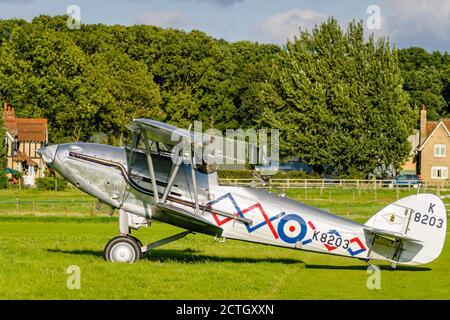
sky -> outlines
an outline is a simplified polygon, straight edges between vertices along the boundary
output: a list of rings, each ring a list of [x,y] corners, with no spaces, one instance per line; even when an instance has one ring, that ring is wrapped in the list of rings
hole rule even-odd
[[[362,20],[368,34],[373,32],[378,36],[387,36],[399,48],[418,46],[430,50],[450,51],[450,0],[317,0],[313,1],[297,0],[97,0],[0,0],[0,19],[21,18],[30,21],[37,15],[44,14],[53,16],[66,14],[69,6],[76,5],[80,10],[80,19],[82,23],[99,23],[111,25],[117,24],[126,25],[142,24],[155,25],[166,28],[174,28],[189,31],[195,29],[203,31],[216,38],[231,41],[247,40],[281,45],[298,34],[299,28],[310,29],[331,16],[336,17],[343,29],[352,20]]]

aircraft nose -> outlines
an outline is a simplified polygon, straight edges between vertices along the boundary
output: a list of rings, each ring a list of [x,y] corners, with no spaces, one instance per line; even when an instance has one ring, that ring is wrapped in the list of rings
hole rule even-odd
[[[47,164],[49,164],[53,162],[58,147],[57,143],[56,145],[52,145],[45,147],[43,147],[39,149],[36,151]]]

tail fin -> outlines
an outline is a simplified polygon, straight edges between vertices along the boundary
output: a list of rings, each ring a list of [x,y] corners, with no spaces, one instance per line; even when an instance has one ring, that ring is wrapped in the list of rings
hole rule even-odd
[[[365,226],[367,232],[373,234],[372,246],[369,257],[371,259],[387,259],[395,263],[415,265],[429,263],[438,257],[442,250],[446,238],[447,216],[445,206],[440,198],[431,194],[418,194],[401,199],[387,206],[366,222]]]

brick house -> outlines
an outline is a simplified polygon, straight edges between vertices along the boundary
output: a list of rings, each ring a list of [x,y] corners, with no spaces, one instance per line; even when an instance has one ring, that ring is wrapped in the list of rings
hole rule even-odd
[[[45,164],[36,151],[41,147],[48,143],[48,126],[47,119],[31,118],[16,118],[14,109],[5,102],[3,108],[3,124],[6,129],[7,163],[7,168],[13,169],[23,174],[24,185],[34,185],[36,177],[44,177]]]
[[[402,167],[400,173],[401,174],[416,174],[418,171],[418,165],[417,148],[419,147],[420,137],[420,131],[416,129],[415,128],[414,133],[414,134],[408,137],[408,141],[411,145],[412,148],[407,161]]]
[[[450,118],[444,118],[437,121],[427,121],[427,112],[424,104],[420,113],[420,142],[417,149],[418,159],[418,171],[421,176],[423,181],[434,184],[445,181],[449,181],[449,177],[448,170],[450,166]]]

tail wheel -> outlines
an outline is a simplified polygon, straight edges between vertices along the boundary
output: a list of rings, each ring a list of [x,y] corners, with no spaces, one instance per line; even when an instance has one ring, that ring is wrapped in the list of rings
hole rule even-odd
[[[119,236],[110,240],[106,245],[104,249],[104,259],[110,262],[131,263],[137,262],[142,256],[141,246],[139,244],[138,240],[132,237],[126,236]]]

